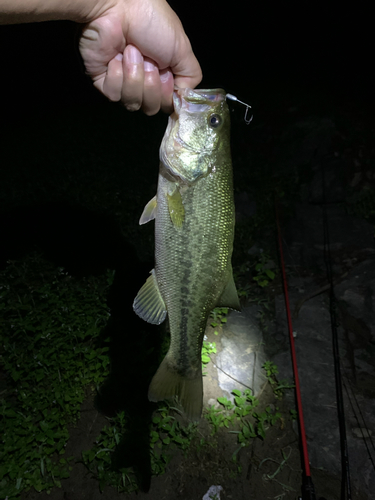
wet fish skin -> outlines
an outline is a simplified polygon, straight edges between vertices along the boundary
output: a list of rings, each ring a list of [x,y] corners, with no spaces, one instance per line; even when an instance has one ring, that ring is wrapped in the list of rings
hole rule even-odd
[[[208,317],[214,307],[223,306],[239,309],[239,302],[233,279],[231,261],[235,226],[232,171],[230,148],[230,119],[224,91],[220,89],[194,91],[185,88],[174,93],[175,112],[171,117],[160,150],[160,165],[157,195],[145,208],[140,223],[155,219],[155,268],[144,286],[138,293],[133,306],[138,315],[150,322],[161,323],[168,313],[171,337],[169,351],[152,379],[149,390],[149,399],[154,402],[174,396],[178,397],[188,417],[196,420],[201,416],[203,393],[201,350]]]

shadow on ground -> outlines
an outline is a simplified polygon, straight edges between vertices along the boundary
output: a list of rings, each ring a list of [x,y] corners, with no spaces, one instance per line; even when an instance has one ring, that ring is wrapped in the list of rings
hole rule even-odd
[[[71,275],[77,277],[103,274],[107,269],[116,270],[108,301],[111,311],[111,318],[101,336],[99,343],[110,337],[110,351],[111,371],[108,378],[99,390],[95,400],[95,407],[103,415],[110,417],[124,410],[129,429],[113,456],[113,469],[133,466],[141,490],[149,491],[151,476],[149,430],[151,415],[156,406],[148,401],[147,394],[149,382],[157,367],[161,342],[159,330],[138,318],[134,313],[132,307],[133,300],[152,267],[152,263],[141,263],[132,244],[126,241],[113,218],[63,203],[57,202],[22,207],[0,215],[0,223],[3,235],[3,243],[0,250],[0,267],[4,268],[7,261],[20,258],[32,251],[40,252],[46,259],[63,268]],[[76,436],[76,443],[71,452],[78,458],[82,450],[82,436]]]

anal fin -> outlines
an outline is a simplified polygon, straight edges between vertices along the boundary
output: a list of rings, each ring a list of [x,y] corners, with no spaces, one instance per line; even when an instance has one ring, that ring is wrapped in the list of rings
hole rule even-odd
[[[227,307],[239,311],[241,310],[241,308],[236,288],[233,277],[232,270],[231,270],[229,279],[223,291],[216,304],[216,307]]]

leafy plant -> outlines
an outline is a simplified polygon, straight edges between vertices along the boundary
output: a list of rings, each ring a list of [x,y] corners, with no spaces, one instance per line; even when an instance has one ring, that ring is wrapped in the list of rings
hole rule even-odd
[[[230,414],[229,411],[233,407],[227,406],[227,412],[224,412],[222,408],[216,408],[213,405],[205,414],[205,416],[212,426],[213,428],[210,435],[214,435],[220,427],[224,427],[229,428],[229,424],[233,422],[234,418],[234,414]],[[227,401],[226,398],[222,398],[218,398],[218,402],[225,405],[224,399]],[[231,404],[229,400],[228,404],[229,403]]]
[[[95,386],[103,381],[108,371],[108,347],[96,347],[95,342],[110,315],[105,300],[107,286],[103,279],[92,278],[77,281],[61,268],[57,269],[34,253],[21,261],[11,261],[0,275],[0,341],[2,348],[0,363],[6,377],[6,387],[0,395],[0,434],[1,438],[0,457],[0,497],[11,499],[33,486],[37,491],[48,490],[54,486],[60,486],[60,480],[69,476],[71,457],[63,458],[68,437],[68,425],[77,421],[80,415],[80,406],[85,396],[86,388]]]
[[[113,486],[120,492],[130,492],[139,490],[132,467],[123,468],[118,471],[114,471],[111,465],[111,455],[119,444],[128,428],[124,412],[120,412],[116,417],[109,419],[109,425],[104,427],[96,441],[95,446],[90,450],[82,453],[83,462],[92,474],[98,479],[101,491],[106,486]],[[197,424],[191,422],[186,426],[182,425],[178,417],[179,409],[161,403],[152,420],[150,431],[150,443],[151,469],[152,475],[160,475],[165,473],[166,467],[172,457],[172,450],[177,449],[187,452],[196,434]]]
[[[95,446],[91,449],[82,453],[82,460],[88,469],[99,482],[100,491],[102,492],[104,487],[110,485],[116,488],[118,492],[129,492],[136,491],[138,487],[134,473],[132,468],[122,468],[118,471],[113,470],[111,460],[111,455],[119,444],[126,427],[126,421],[124,412],[120,412],[117,416],[110,420],[110,425],[103,427],[100,434],[95,443]]]
[[[254,411],[260,402],[255,397],[251,395],[249,390],[246,390],[242,397],[237,396],[235,399],[236,405],[235,413],[241,418],[243,425],[241,432],[239,432],[238,437],[239,443],[246,443],[250,438],[259,437],[263,439],[265,438],[266,424],[273,425],[281,418],[281,414],[277,411],[273,413],[270,407],[267,407],[264,412],[258,413]],[[244,419],[248,414],[255,420],[252,424],[250,420]],[[241,391],[233,391],[233,394],[239,393]]]
[[[201,356],[202,360],[202,371],[204,368],[204,366],[208,364],[210,360],[210,356],[212,353],[216,353],[216,343],[214,342],[209,342],[204,340],[203,343],[202,348],[202,352]],[[205,375],[204,371],[202,375]]]
[[[229,432],[237,435],[237,439],[240,446],[236,449],[232,456],[233,461],[237,461],[237,454],[241,449],[249,444],[251,439],[258,438],[265,439],[266,431],[268,427],[276,424],[282,417],[277,406],[274,410],[268,405],[262,413],[255,411],[260,401],[253,395],[251,389],[246,389],[245,391],[233,390],[232,395],[234,396],[233,403],[225,397],[221,397],[217,399],[221,406],[219,407],[212,406],[205,414],[205,416],[212,426],[211,435],[215,434],[221,427],[239,426],[239,430],[230,430]],[[270,383],[275,381],[275,377],[278,372],[277,366],[273,363],[269,361],[262,366],[266,371],[266,375]]]
[[[224,397],[217,398],[222,407],[216,408],[212,406],[205,415],[213,427],[212,434],[216,433],[220,427],[224,427],[228,428],[237,421],[241,421],[241,431],[229,431],[238,435],[238,441],[242,446],[246,446],[251,438],[259,437],[265,439],[266,424],[273,425],[281,418],[281,414],[277,410],[274,414],[269,406],[261,413],[254,412],[259,403],[258,399],[254,397],[248,388],[243,393],[238,390],[233,390],[232,393],[234,396],[234,403]],[[251,420],[246,417],[253,417]],[[235,454],[239,451],[238,449]]]
[[[260,255],[260,260],[255,266],[255,270],[257,274],[256,276],[253,276],[253,280],[262,288],[267,287],[271,281],[273,281],[275,277],[275,272],[271,270],[270,266],[275,267],[269,256],[265,253],[263,251]]]
[[[266,316],[270,315],[270,293],[269,286],[274,280],[276,276],[274,269],[275,265],[269,255],[261,250],[258,255],[247,256],[247,260],[234,268],[234,278],[236,285],[238,297],[246,299],[260,306],[259,313]]]
[[[221,326],[223,324],[227,322],[227,320],[228,308],[222,307],[217,307],[211,312],[211,316],[213,319],[210,324],[213,328],[217,328]],[[218,335],[218,331],[216,329],[213,334]]]
[[[157,412],[159,415],[154,416],[152,422],[154,428],[152,432],[154,437],[153,447],[163,448],[163,445],[173,444],[184,451],[188,449],[197,429],[197,424],[190,422],[187,427],[184,427],[176,417],[172,413],[172,411],[179,412],[178,408],[162,405]],[[159,438],[155,440],[157,433]]]
[[[271,386],[274,381],[276,376],[279,372],[278,371],[277,365],[271,361],[267,361],[263,364],[262,368],[266,371],[266,376],[268,380],[271,384]]]
[[[274,363],[270,361],[266,361],[262,366],[265,370],[268,381],[272,387],[274,393],[276,397],[280,398],[283,394],[285,389],[291,389],[295,387],[295,385],[290,383],[286,380],[282,380],[278,381],[276,376],[279,372],[277,367]]]
[[[276,406],[276,411],[274,414],[269,406],[267,407],[264,412],[260,413],[253,413],[253,417],[254,417],[257,423],[257,435],[263,439],[265,438],[266,425],[268,424],[273,426],[281,417],[281,413],[277,412],[278,409]]]
[[[290,415],[292,420],[297,420],[298,416],[297,411],[293,409],[290,409]]]

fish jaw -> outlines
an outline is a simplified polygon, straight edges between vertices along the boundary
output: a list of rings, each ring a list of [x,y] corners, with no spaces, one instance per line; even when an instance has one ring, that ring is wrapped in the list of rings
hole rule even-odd
[[[229,114],[225,100],[225,93],[223,89],[204,90],[178,89],[174,91],[173,99],[174,105],[174,112],[169,118],[168,125],[160,149],[160,160],[173,175],[177,176],[186,183],[194,183],[200,178],[209,174],[214,166],[212,159],[212,154],[220,146],[221,128],[229,126]],[[211,117],[220,117],[223,122],[218,125],[211,122]]]

